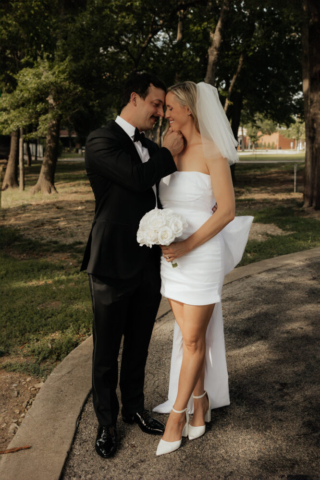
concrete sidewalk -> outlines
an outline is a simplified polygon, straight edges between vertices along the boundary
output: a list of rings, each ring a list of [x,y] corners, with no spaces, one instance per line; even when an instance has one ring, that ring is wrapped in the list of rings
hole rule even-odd
[[[223,293],[223,301],[231,400],[231,406],[213,411],[213,419],[205,436],[192,442],[184,441],[182,448],[170,455],[157,458],[155,453],[159,438],[143,434],[137,425],[126,425],[119,419],[118,426],[120,445],[116,458],[104,461],[93,451],[97,423],[90,400],[85,402],[90,390],[91,348],[90,338],[68,356],[49,377],[9,447],[31,444],[32,449],[3,456],[0,462],[0,479],[4,480],[139,479],[174,479],[209,478],[248,479],[281,478],[306,480],[320,478],[319,446],[320,442],[319,378],[320,296],[320,248],[276,258],[236,269],[227,276]],[[146,375],[146,407],[150,409],[167,398],[172,336],[174,320],[166,302],[162,302],[151,344]],[[84,404],[81,419],[73,442],[78,418]],[[71,452],[61,476],[61,472],[70,448]],[[167,416],[157,416],[165,421]]]
[[[182,448],[172,454],[161,457],[154,456],[160,438],[143,434],[138,427],[125,424],[119,418],[118,427],[120,439],[120,447],[115,459],[102,460],[93,450],[97,424],[90,398],[85,406],[73,447],[64,471],[63,480],[83,479],[87,480],[128,479],[223,479],[308,478],[320,478],[320,418],[319,399],[320,395],[319,378],[320,328],[320,250],[317,257],[285,265],[228,283],[224,288],[223,303],[231,401],[231,406],[213,411],[213,419],[205,436],[194,441],[184,440]],[[170,312],[156,325],[151,344],[145,385],[146,405],[149,409],[167,399],[168,380],[174,320]],[[166,421],[167,416],[157,415],[159,419]]]

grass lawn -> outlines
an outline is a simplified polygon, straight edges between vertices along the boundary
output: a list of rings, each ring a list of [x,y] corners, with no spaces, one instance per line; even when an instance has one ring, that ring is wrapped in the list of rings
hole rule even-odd
[[[320,246],[320,223],[319,219],[309,218],[304,218],[301,212],[302,202],[293,201],[286,205],[273,206],[272,201],[258,202],[254,200],[238,200],[237,215],[254,215],[254,223],[260,223],[268,225],[272,223],[288,234],[286,235],[269,235],[268,239],[262,242],[255,240],[249,240],[242,260],[239,266],[243,266],[255,262],[270,258],[313,248]]]
[[[0,328],[0,365],[7,370],[24,372],[43,377],[76,346],[91,333],[92,313],[87,275],[79,273],[79,264],[83,249],[78,242],[69,245],[65,245],[54,242],[43,242],[33,241],[22,236],[13,229],[1,227],[0,234],[0,281],[1,285]]]
[[[299,162],[305,159],[305,152],[297,153],[274,154],[262,153],[264,154],[252,152],[254,153],[248,154],[242,154],[239,156],[240,162],[243,161],[272,161],[270,160],[277,161],[289,161],[287,160],[293,161],[298,160]]]
[[[85,174],[83,162],[57,163],[56,184],[59,195],[30,195],[30,187],[36,183],[41,164],[34,165],[26,172],[26,188],[25,192],[13,191],[2,192],[2,209],[0,213],[0,368],[28,373],[34,376],[44,377],[74,348],[90,335],[92,318],[91,302],[87,274],[79,272],[84,247],[91,225],[94,209],[93,196]],[[241,265],[276,256],[320,246],[320,222],[317,213],[302,210],[303,165],[298,167],[298,192],[293,194],[293,165],[237,165],[235,190],[237,202],[237,215],[253,215],[255,224],[266,228],[263,241],[255,239],[249,240]],[[276,226],[282,234],[276,235],[267,232],[270,225]]]
[[[59,157],[59,159],[82,158],[84,157],[84,153],[62,153]]]

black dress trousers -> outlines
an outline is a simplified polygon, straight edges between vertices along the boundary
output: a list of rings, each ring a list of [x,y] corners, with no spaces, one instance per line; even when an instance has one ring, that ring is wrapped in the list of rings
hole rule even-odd
[[[89,274],[89,279],[93,308],[93,341],[94,345],[93,354],[93,370],[92,374],[93,402],[96,415],[100,425],[115,427],[119,410],[119,403],[116,393],[118,378],[118,358],[122,335],[124,336],[120,378],[120,386],[123,409],[129,414],[144,410],[144,376],[149,344],[155,319],[161,299],[160,290],[161,283],[160,276],[159,254],[155,255],[154,246],[150,251],[150,258],[141,272],[131,280],[111,280],[104,277]]]

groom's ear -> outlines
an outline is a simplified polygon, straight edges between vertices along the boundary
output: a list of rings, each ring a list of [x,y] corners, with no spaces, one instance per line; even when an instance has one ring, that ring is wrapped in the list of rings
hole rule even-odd
[[[132,92],[130,96],[130,102],[135,106],[137,106],[137,95],[138,97],[137,93],[133,92]]]

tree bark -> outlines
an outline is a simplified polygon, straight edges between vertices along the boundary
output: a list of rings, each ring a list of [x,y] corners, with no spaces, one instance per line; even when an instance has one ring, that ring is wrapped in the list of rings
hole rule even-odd
[[[242,96],[240,92],[235,92],[232,98],[233,98],[233,104],[231,122],[231,126],[234,136],[237,141],[238,138],[238,132],[240,124],[241,115],[242,107]]]
[[[46,147],[44,156],[38,180],[36,184],[32,189],[31,193],[34,194],[40,191],[45,194],[57,193],[54,183],[54,178],[58,154],[59,137],[60,127],[60,119],[55,119],[50,122],[48,129],[46,137]]]
[[[16,131],[12,132],[11,135],[10,150],[9,157],[5,174],[2,186],[2,190],[6,190],[8,188],[18,188],[17,175],[17,168],[16,170],[18,152],[19,134],[17,129]]]
[[[19,190],[22,191],[23,191],[25,187],[24,168],[24,162],[23,143],[23,130],[24,129],[20,128],[19,148]]]
[[[306,131],[307,155],[312,156],[307,159],[305,181],[305,206],[313,206],[316,210],[320,210],[320,52],[319,48],[320,38],[320,5],[318,0],[304,0],[303,5],[305,16],[306,25],[303,30],[303,46],[307,45],[308,71],[306,78],[309,83],[309,102],[306,107],[307,108]]]
[[[37,162],[38,158],[38,140],[36,137],[35,142],[35,157],[34,161]]]
[[[28,141],[26,142],[27,148],[27,166],[30,167],[31,167],[32,163],[32,157],[30,147],[30,141]]]
[[[233,94],[233,104],[231,122],[231,126],[235,139],[238,140],[238,132],[240,124],[241,115],[242,107],[242,97],[241,93],[237,92]],[[236,180],[235,172],[236,168],[236,164],[232,164],[230,168],[231,168],[231,172],[232,176],[233,184],[235,184]]]
[[[176,58],[181,60],[182,56],[182,51],[183,47],[182,43],[183,33],[184,10],[177,11],[178,19],[176,44],[175,48],[176,52]],[[179,66],[180,65],[179,60],[176,64],[177,68],[177,70],[175,74],[175,83],[179,83],[181,81],[180,77]]]
[[[244,60],[244,55],[243,52],[240,56],[237,69],[233,77],[228,90],[228,95],[225,102],[224,109],[224,110],[227,116],[228,110],[228,108],[230,104],[230,98],[232,94],[233,89],[237,79],[239,76],[243,66]]]
[[[316,210],[320,210],[320,51],[319,47],[320,43],[320,5],[319,0],[309,0],[310,21],[309,26],[309,47],[310,61],[309,65],[310,69],[310,120],[312,131],[313,140],[312,151],[312,163],[315,182],[314,187],[314,197],[313,204]]]
[[[219,57],[220,49],[223,39],[223,26],[229,10],[229,0],[224,0],[221,10],[219,19],[214,32],[210,32],[211,44],[208,50],[208,62],[206,75],[204,81],[214,86],[215,82],[216,69]]]
[[[303,85],[304,107],[306,138],[305,168],[304,179],[304,207],[311,207],[313,203],[314,184],[312,172],[313,171],[312,164],[312,139],[310,119],[310,89],[309,66],[309,38],[308,15],[309,17],[307,1],[309,0],[304,0],[303,5],[304,15],[305,15],[302,27],[302,67]]]
[[[177,32],[177,36],[176,41],[178,42],[182,40],[183,36],[183,20],[184,10],[182,10],[178,12],[178,21]]]

